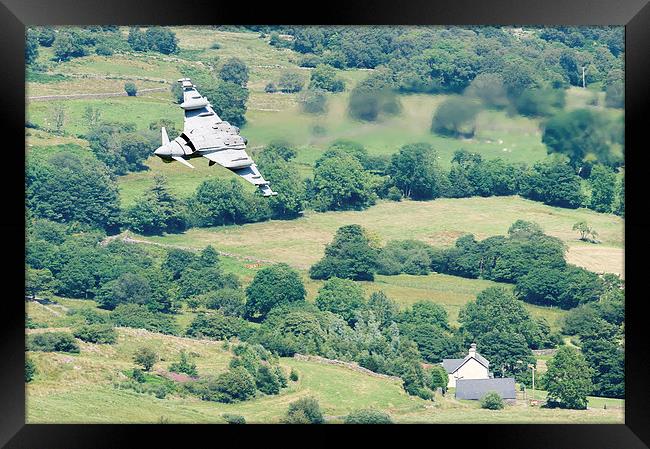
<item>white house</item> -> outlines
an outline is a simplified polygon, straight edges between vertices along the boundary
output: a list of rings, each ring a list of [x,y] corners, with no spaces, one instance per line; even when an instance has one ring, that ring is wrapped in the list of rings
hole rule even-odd
[[[442,365],[447,371],[449,379],[448,384],[448,388],[455,387],[457,379],[488,379],[492,377],[489,371],[489,361],[487,360],[476,351],[476,344],[472,343],[470,347],[468,355],[464,358],[460,359],[443,359]]]

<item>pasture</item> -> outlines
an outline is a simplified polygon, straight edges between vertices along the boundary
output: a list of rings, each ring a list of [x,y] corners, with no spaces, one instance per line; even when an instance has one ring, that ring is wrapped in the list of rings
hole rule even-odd
[[[180,350],[184,349],[193,355],[200,375],[217,374],[225,370],[231,355],[220,342],[167,336],[134,329],[120,328],[118,342],[112,346],[81,343],[81,354],[29,352],[30,357],[35,361],[39,374],[27,387],[27,423],[223,423],[222,413],[241,414],[250,423],[271,423],[280,421],[289,403],[301,397],[312,396],[317,398],[329,422],[342,422],[344,416],[356,409],[372,407],[389,413],[396,422],[409,423],[491,422],[512,423],[565,423],[569,422],[592,423],[619,423],[623,421],[622,401],[607,400],[607,409],[602,408],[603,400],[589,399],[594,408],[582,411],[564,410],[549,410],[526,406],[522,401],[501,411],[482,410],[473,401],[456,401],[449,393],[446,398],[438,395],[434,403],[406,395],[397,381],[368,375],[348,368],[286,358],[281,359],[281,364],[287,371],[293,367],[299,374],[299,381],[293,382],[277,396],[261,396],[243,403],[227,404],[202,401],[196,398],[173,396],[163,399],[113,387],[113,382],[126,379],[122,372],[133,367],[132,356],[137,347],[147,345],[155,347],[163,359],[154,367],[154,371],[166,368],[168,364],[177,359]]]

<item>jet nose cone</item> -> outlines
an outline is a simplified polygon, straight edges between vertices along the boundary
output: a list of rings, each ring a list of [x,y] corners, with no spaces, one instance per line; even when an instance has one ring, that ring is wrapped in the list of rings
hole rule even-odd
[[[170,149],[166,146],[168,145],[164,145],[159,147],[153,153],[160,157],[165,156],[169,156],[171,153]]]

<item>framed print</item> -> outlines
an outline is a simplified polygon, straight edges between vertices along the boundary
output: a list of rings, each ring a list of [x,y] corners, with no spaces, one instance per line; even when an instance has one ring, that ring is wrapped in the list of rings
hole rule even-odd
[[[450,431],[462,446],[492,440],[505,447],[647,447],[648,338],[643,310],[644,201],[645,132],[648,122],[648,43],[650,6],[641,1],[508,4],[504,2],[329,4],[312,13],[302,4],[248,6],[200,2],[66,2],[8,2],[2,7],[6,134],[21,142],[6,147],[5,229],[8,284],[20,291],[8,296],[2,329],[3,379],[0,441],[8,447],[130,447],[138,436],[157,444],[203,436],[302,431],[304,435],[382,437],[385,432]],[[244,424],[248,426],[178,426],[174,424]]]

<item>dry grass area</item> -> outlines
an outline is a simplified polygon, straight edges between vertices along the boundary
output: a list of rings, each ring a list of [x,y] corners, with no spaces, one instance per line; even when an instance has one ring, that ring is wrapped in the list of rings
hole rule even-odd
[[[615,273],[620,275],[624,278],[624,248],[605,247],[598,245],[588,244],[590,245],[576,245],[570,247],[566,257],[569,262],[595,272],[602,272]]]
[[[378,236],[383,244],[392,239],[418,239],[437,246],[449,246],[461,235],[472,232],[479,240],[494,235],[504,235],[515,220],[522,219],[539,223],[547,234],[560,238],[571,248],[578,247],[579,254],[589,258],[589,267],[597,271],[606,271],[612,267],[612,253],[617,250],[622,251],[623,243],[623,219],[609,214],[601,214],[585,209],[572,210],[552,207],[517,197],[495,197],[485,198],[475,197],[460,199],[441,199],[425,202],[407,201],[397,202],[382,202],[364,211],[328,212],[324,213],[308,212],[300,219],[288,221],[272,221],[234,226],[192,229],[182,234],[146,238],[151,241],[201,249],[210,244],[216,248],[227,252],[287,263],[299,269],[306,269],[322,257],[325,245],[329,243],[339,227],[348,224],[359,224]],[[572,225],[579,220],[585,220],[599,232],[603,244],[586,246],[578,240]]]

